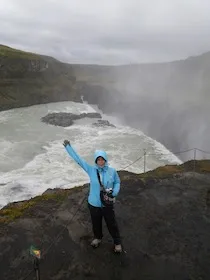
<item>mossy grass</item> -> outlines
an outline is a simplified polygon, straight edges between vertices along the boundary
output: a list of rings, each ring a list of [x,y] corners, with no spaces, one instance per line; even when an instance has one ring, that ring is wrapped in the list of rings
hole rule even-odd
[[[148,171],[144,173],[139,174],[140,178],[146,178],[150,177],[155,178],[162,178],[179,173],[184,172],[188,172],[190,171],[200,173],[210,173],[210,160],[191,160],[178,165],[169,165],[161,166],[153,170]]]
[[[40,56],[36,54],[29,52],[27,52],[15,49],[7,46],[1,45],[0,46],[0,56],[4,57],[13,58],[30,59],[40,59]]]
[[[23,213],[25,213],[36,205],[41,205],[41,203],[45,202],[53,202],[56,206],[56,204],[60,204],[67,198],[69,194],[81,191],[83,187],[83,186],[73,188],[69,189],[59,189],[52,192],[54,193],[48,193],[34,197],[29,200],[18,202],[12,203],[0,210],[0,224],[3,223],[8,223],[13,221],[18,218],[19,218],[25,214]]]

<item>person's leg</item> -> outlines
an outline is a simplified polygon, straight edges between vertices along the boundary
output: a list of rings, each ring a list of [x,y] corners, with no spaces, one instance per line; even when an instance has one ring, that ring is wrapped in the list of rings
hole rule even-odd
[[[115,245],[121,245],[121,239],[117,222],[116,220],[114,208],[110,207],[104,207],[103,210],[103,215],[108,229],[110,234],[112,237]]]
[[[89,204],[88,205],[90,212],[92,224],[92,228],[94,236],[93,244],[91,245],[97,246],[100,242],[103,236],[102,229],[102,219],[103,217],[102,212],[100,207],[95,207]]]

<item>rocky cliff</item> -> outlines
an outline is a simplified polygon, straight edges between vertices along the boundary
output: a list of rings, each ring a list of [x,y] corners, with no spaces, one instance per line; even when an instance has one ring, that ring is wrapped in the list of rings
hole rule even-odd
[[[56,101],[71,100],[78,101],[76,93],[76,85],[75,87],[76,79],[71,66],[60,62],[50,57],[28,53],[17,50],[1,45],[0,48],[0,110],[4,110],[8,109]]]
[[[102,110],[108,113],[117,114],[129,125],[142,130],[148,135],[159,141],[174,152],[189,149],[194,147],[198,147],[203,150],[210,151],[209,137],[210,125],[209,119],[210,101],[210,81],[209,77],[210,69],[210,53],[206,53],[196,57],[191,57],[183,60],[167,63],[163,63],[130,65],[100,68],[99,66],[90,66],[84,69],[80,66],[74,67],[76,75],[83,83],[83,91],[85,99],[92,103],[97,102]],[[87,84],[88,78],[92,83]],[[103,89],[99,88],[102,84]]]
[[[27,201],[10,204],[0,211],[0,280],[16,280],[35,279],[35,272],[33,268],[33,260],[29,253],[31,244],[41,250],[40,270],[41,278],[46,280],[93,279],[110,279],[114,280],[129,279],[144,279],[157,280],[161,279],[174,280],[208,280],[210,272],[209,262],[210,242],[209,236],[210,226],[210,161],[205,161],[187,162],[179,166],[165,166],[144,174],[134,174],[124,171],[119,172],[122,184],[121,189],[116,205],[116,213],[122,236],[125,253],[120,256],[112,254],[112,242],[105,226],[104,229],[104,240],[100,248],[94,250],[90,247],[91,233],[91,224],[86,201],[88,189],[88,185],[68,190],[49,190],[44,194]],[[193,167],[196,172],[192,172]]]
[[[0,110],[42,103],[71,100],[80,102],[82,96],[90,103],[98,105],[106,114],[118,114],[127,124],[142,130],[147,134],[159,141],[174,152],[196,147],[210,152],[209,136],[210,126],[209,118],[210,98],[210,81],[209,77],[210,69],[210,53],[206,53],[196,57],[191,57],[183,60],[167,63],[144,64],[117,66],[77,65],[73,65],[62,63],[50,57],[15,50],[5,46],[0,46]]]

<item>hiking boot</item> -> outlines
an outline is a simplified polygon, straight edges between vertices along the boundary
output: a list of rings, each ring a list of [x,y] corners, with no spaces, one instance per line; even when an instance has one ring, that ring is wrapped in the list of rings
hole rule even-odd
[[[101,241],[101,239],[93,239],[91,243],[91,246],[95,248],[96,248],[100,245]]]
[[[119,245],[115,245],[114,250],[116,253],[121,253],[122,251],[122,247],[120,243]]]

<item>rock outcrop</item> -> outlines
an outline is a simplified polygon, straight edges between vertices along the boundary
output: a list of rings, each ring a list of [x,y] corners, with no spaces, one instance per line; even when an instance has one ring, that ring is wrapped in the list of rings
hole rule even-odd
[[[28,274],[31,280],[35,275],[29,249],[32,244],[41,250],[41,260],[40,265],[41,279],[50,280],[85,279],[104,280],[110,279],[114,280],[125,279],[180,280],[193,279],[208,280],[210,273],[209,261],[210,241],[209,237],[210,227],[210,161],[187,162],[180,166],[170,166],[162,167],[144,174],[135,174],[125,171],[119,171],[122,184],[120,193],[115,207],[124,247],[126,253],[120,256],[112,254],[112,241],[105,226],[103,244],[95,251],[89,246],[92,235],[90,218],[86,201],[88,189],[88,185],[68,190],[57,189],[48,191],[44,194],[27,201],[10,204],[0,211],[0,280],[23,280]],[[192,173],[192,166],[196,166],[196,172]]]
[[[93,123],[94,126],[99,127],[112,127],[116,128],[116,126],[112,124],[107,120],[99,120],[95,123]]]
[[[59,112],[61,113],[51,113],[41,118],[42,122],[49,124],[58,126],[67,127],[73,125],[74,121],[79,119],[86,118],[101,118],[101,114],[97,113],[83,113],[78,115],[76,114],[69,113],[63,112]]]

